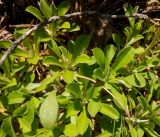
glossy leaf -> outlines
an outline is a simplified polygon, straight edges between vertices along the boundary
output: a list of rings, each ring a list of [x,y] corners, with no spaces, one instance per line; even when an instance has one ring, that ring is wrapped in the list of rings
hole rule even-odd
[[[26,8],[26,11],[30,13],[36,17],[42,22],[44,21],[44,19],[42,15],[39,10],[35,7],[34,6],[30,6]]]
[[[53,130],[54,126],[55,127],[58,116],[58,112],[59,108],[55,93],[53,92],[51,93],[45,98],[40,107],[39,113],[39,117],[42,124],[44,128],[48,129]]]

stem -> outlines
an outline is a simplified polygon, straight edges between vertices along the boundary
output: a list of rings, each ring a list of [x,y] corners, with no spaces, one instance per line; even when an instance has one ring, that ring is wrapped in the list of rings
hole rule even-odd
[[[130,114],[127,108],[122,107],[124,106],[120,103],[122,102],[119,102],[113,94],[104,86],[100,85],[100,87],[113,97],[119,104],[122,108],[124,108],[125,112],[128,117],[130,117]],[[80,78],[88,80],[95,84],[98,84],[97,81],[91,78],[77,74],[75,74],[75,76]]]

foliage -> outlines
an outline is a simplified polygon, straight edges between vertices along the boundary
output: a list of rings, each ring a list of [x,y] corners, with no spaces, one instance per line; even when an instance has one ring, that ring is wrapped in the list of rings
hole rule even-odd
[[[1,122],[0,137],[40,137],[44,136],[49,137],[62,137],[81,136],[88,137],[92,136],[101,137],[119,136],[136,137],[150,136],[159,137],[160,117],[160,107],[158,103],[160,96],[160,81],[158,72],[158,68],[160,63],[159,57],[159,48],[157,44],[160,34],[160,30],[149,23],[147,24],[142,20],[129,17],[128,20],[131,25],[124,27],[125,41],[118,33],[112,35],[115,44],[109,44],[103,49],[96,47],[89,51],[90,36],[85,34],[78,36],[75,41],[71,40],[64,42],[59,36],[66,32],[72,32],[80,29],[76,24],[61,20],[56,21],[45,26],[40,26],[31,36],[26,38],[23,42],[7,59],[1,67],[0,80],[0,88],[1,93],[0,100],[0,120]],[[31,13],[41,21],[48,19],[52,16],[62,16],[67,13],[70,4],[67,1],[63,2],[56,8],[54,4],[50,5],[44,0],[40,0],[40,10],[31,6],[25,10]],[[126,15],[138,12],[138,7],[133,8],[129,6],[124,7]],[[28,30],[26,28],[21,30],[15,30],[14,36],[15,40]],[[6,49],[10,46],[10,41],[0,41],[0,48]],[[144,46],[148,44],[147,48]]]

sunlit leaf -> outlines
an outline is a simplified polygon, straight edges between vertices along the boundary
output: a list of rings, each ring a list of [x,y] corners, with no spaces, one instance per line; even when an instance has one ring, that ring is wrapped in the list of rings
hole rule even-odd
[[[42,15],[39,10],[35,7],[34,6],[30,6],[26,8],[26,11],[30,13],[36,17],[42,22],[44,21],[44,19]]]
[[[76,124],[77,129],[79,134],[82,135],[85,133],[88,127],[89,121],[86,114],[86,110],[84,109],[80,114],[77,119]]]

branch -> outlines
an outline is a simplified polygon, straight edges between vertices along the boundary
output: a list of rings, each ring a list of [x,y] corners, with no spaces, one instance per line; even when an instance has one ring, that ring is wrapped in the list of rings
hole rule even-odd
[[[94,15],[94,14],[107,19],[108,18],[116,19],[117,18],[123,18],[134,17],[143,19],[151,21],[153,23],[154,23],[153,20],[152,20],[145,14],[140,14],[136,13],[138,14],[128,15],[114,15],[104,14],[94,11],[85,11],[83,12],[77,12],[69,14],[67,14],[63,16],[53,16],[43,22],[36,25],[32,28],[29,30],[23,35],[11,44],[10,48],[8,48],[8,49],[1,58],[0,61],[0,67],[3,64],[6,59],[11,53],[14,49],[16,49],[18,45],[22,42],[23,42],[24,39],[29,36],[32,32],[37,30],[40,25],[44,26],[50,23],[56,21],[54,20],[67,19],[74,17],[84,15]]]

